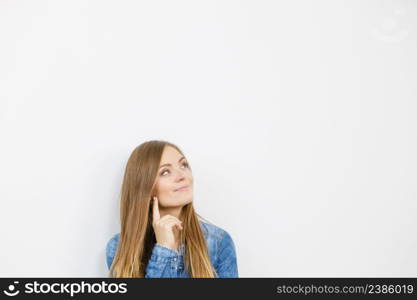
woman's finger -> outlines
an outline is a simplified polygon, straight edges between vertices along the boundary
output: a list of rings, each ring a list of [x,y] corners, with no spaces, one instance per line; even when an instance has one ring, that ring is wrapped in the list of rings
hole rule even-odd
[[[157,197],[155,195],[153,198],[153,222],[156,222],[160,220],[159,206]]]
[[[172,227],[177,226],[179,230],[182,230],[183,228],[181,222],[182,221],[180,221],[174,217],[172,218],[164,218],[166,219],[161,218],[159,222],[160,225],[163,226],[169,226],[172,230]]]

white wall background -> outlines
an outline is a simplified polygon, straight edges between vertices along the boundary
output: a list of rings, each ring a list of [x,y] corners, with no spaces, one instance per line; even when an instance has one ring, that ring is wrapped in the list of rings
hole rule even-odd
[[[2,277],[106,277],[105,244],[119,229],[119,194],[125,165],[132,150],[142,142],[152,139],[163,139],[176,143],[183,149],[192,165],[195,177],[194,201],[199,213],[231,234],[237,247],[239,273],[240,277],[365,276],[417,276],[417,11],[416,1],[168,1],[0,1],[0,256]]]

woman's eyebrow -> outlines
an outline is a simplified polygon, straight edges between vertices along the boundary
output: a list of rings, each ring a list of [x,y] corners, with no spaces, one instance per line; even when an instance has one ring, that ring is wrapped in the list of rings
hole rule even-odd
[[[166,164],[164,164],[159,167],[160,168],[161,168],[165,166],[170,166],[173,164],[168,163]],[[182,157],[177,161],[179,162],[186,157]]]

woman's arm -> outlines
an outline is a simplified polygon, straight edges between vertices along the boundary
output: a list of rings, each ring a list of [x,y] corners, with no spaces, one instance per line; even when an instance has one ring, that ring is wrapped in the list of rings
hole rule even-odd
[[[216,260],[215,268],[219,278],[238,278],[238,271],[236,251],[234,243],[229,233],[224,230],[223,236],[219,244],[219,252],[218,256]]]
[[[178,263],[179,259],[179,254],[174,250],[163,246],[156,243],[153,248],[151,258],[149,259],[145,274],[145,278],[169,278],[178,277],[175,267]]]

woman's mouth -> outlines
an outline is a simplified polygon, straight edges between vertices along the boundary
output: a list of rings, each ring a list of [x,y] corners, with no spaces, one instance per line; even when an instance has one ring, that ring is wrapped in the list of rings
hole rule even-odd
[[[189,188],[188,184],[187,186],[183,186],[179,188],[174,190],[175,192],[179,191],[183,191],[188,189]]]

